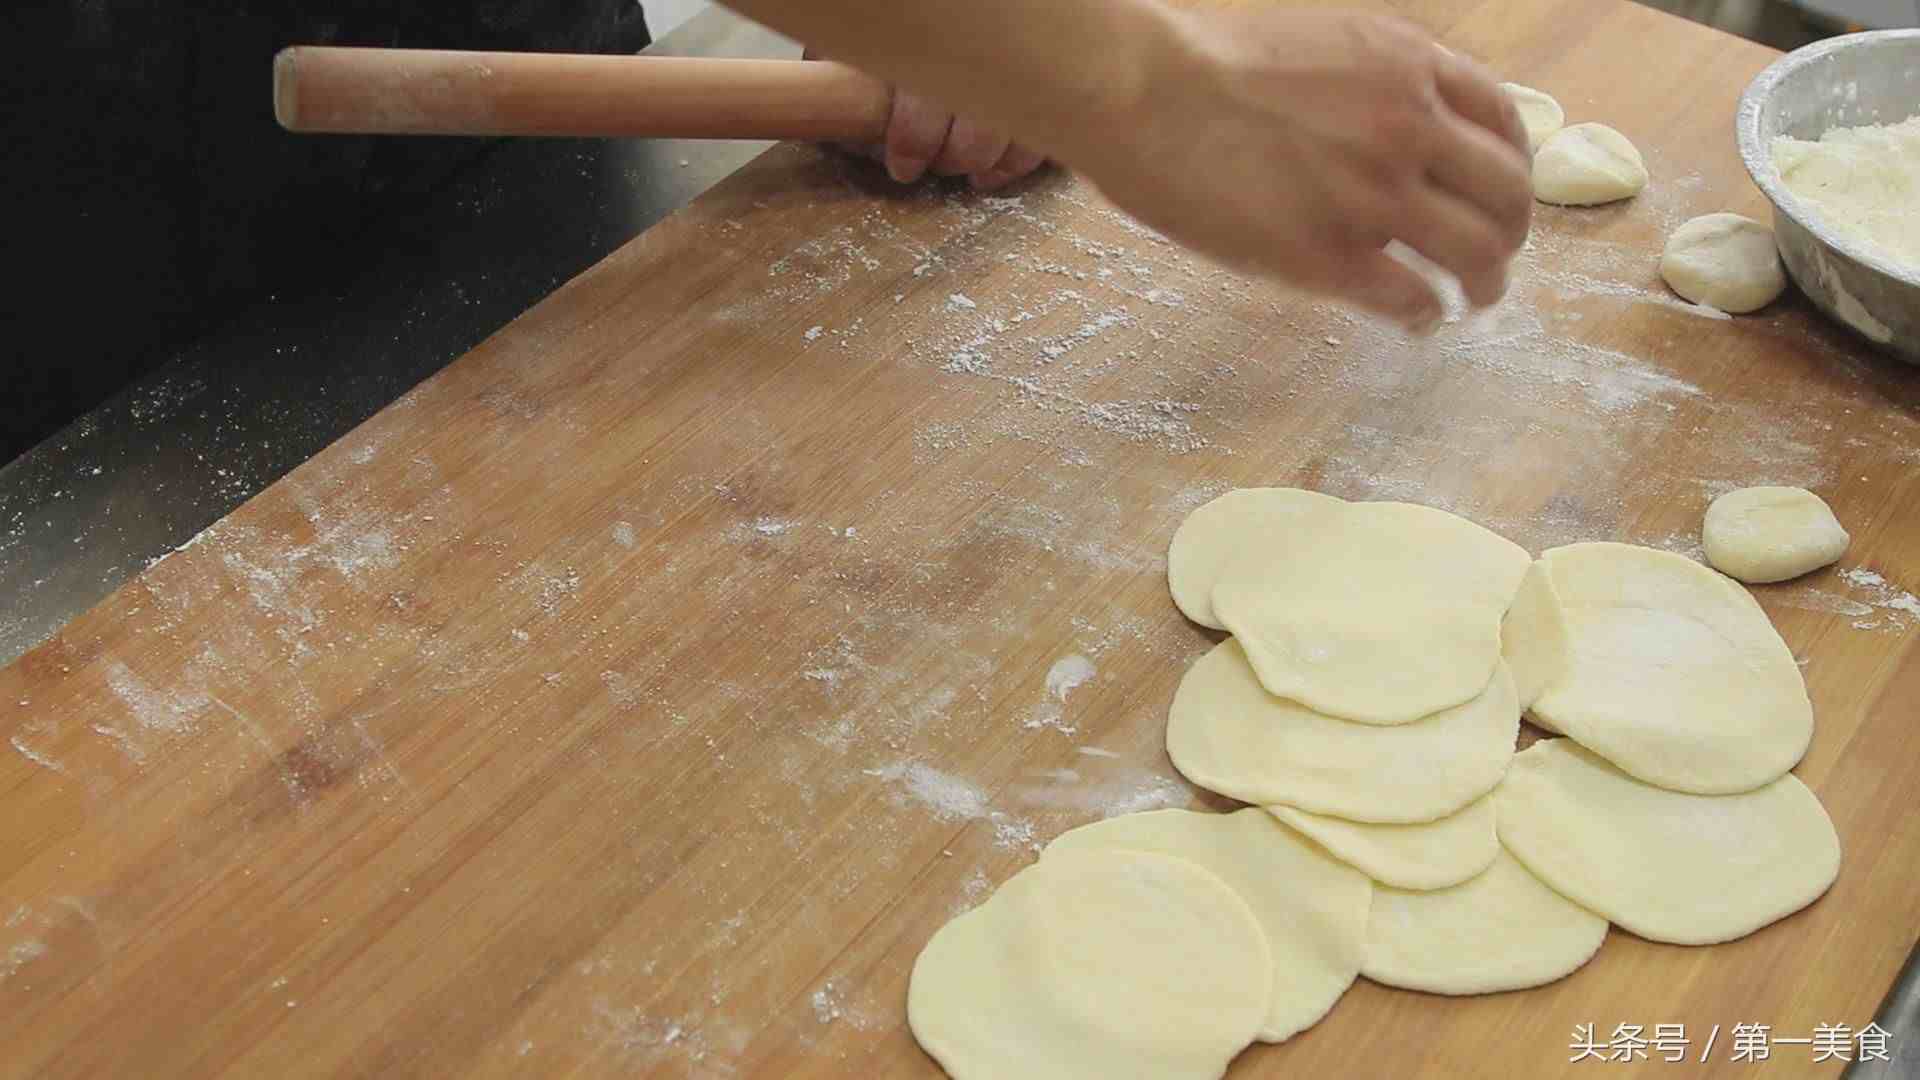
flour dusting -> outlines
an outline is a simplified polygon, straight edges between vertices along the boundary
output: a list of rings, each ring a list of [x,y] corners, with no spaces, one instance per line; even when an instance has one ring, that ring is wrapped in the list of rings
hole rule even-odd
[[[1853,624],[1856,629],[1876,629],[1884,625],[1891,629],[1903,630],[1913,626],[1920,617],[1920,597],[1899,587],[1877,572],[1864,568],[1851,568],[1840,571],[1839,576],[1853,588],[1864,593],[1864,603],[1884,613],[1875,620],[1864,620]]]
[[[944,820],[978,819],[988,814],[988,797],[984,791],[969,781],[918,763],[895,763],[876,769],[863,770],[864,774],[897,784],[908,796],[928,809],[938,818]]]
[[[1077,725],[1065,722],[1065,705],[1070,693],[1096,675],[1098,669],[1086,656],[1076,653],[1058,659],[1050,668],[1045,679],[1045,697],[1032,711],[1022,725],[1029,729],[1050,729],[1069,735],[1077,733]]]

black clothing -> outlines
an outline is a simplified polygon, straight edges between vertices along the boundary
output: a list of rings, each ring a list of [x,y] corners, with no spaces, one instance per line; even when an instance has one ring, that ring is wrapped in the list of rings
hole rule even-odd
[[[290,0],[192,5],[96,0],[41,5],[29,0],[25,10],[0,16],[0,29],[16,54],[0,73],[7,145],[0,204],[14,221],[6,230],[5,340],[9,343],[0,393],[0,465],[164,360],[174,348],[259,296],[335,287],[380,245],[382,217],[402,213],[489,145],[487,140],[290,135],[273,123],[269,73],[272,54],[290,43],[576,52],[636,52],[649,42],[642,11],[633,0],[467,0],[442,5],[393,0],[335,0],[322,15]]]

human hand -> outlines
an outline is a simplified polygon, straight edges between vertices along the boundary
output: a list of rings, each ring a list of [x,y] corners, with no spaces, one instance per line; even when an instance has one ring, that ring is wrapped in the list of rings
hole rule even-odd
[[[1488,306],[1504,295],[1509,261],[1526,239],[1532,207],[1527,137],[1516,111],[1493,77],[1471,61],[1443,49],[1417,28],[1397,20],[1348,12],[1187,13],[1169,15],[1171,31],[1133,95],[1081,126],[1086,135],[1058,149],[1115,203],[1167,235],[1214,257],[1349,302],[1425,333],[1443,316],[1439,298],[1425,279],[1383,249],[1397,239],[1457,276],[1472,304]]]
[[[880,143],[840,144],[844,150],[881,163],[894,181],[913,184],[929,172],[939,176],[967,176],[973,189],[990,192],[1031,174],[1046,163],[1046,157],[967,115],[956,115],[927,98],[895,86],[886,136]],[[803,59],[817,58],[810,50]]]

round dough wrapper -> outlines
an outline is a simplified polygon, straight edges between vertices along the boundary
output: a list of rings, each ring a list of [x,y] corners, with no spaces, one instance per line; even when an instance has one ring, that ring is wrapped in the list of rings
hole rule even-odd
[[[1053,841],[1043,852],[1042,861],[1063,852],[1102,848],[1147,851],[1189,859],[1222,880],[1245,900],[1265,932],[1273,956],[1272,1001],[1258,1038],[1278,1043],[1315,1024],[1326,1015],[1356,977],[1364,950],[1367,919],[1373,888],[1367,877],[1288,831],[1259,809],[1248,808],[1227,815],[1171,809],[1120,816],[1070,830]]]
[[[1771,228],[1757,221],[1733,213],[1714,213],[1691,219],[1675,230],[1666,244],[1660,264],[1660,275],[1677,294],[1692,302],[1735,314],[1752,312],[1767,305],[1784,291],[1786,280]]]
[[[1563,128],[1545,140],[1535,155],[1532,177],[1535,197],[1545,203],[1572,206],[1597,205],[1629,198],[1643,190],[1650,178],[1640,153],[1624,135],[1603,124],[1583,123]]]
[[[1499,834],[1504,847],[1554,890],[1645,939],[1685,945],[1713,944],[1741,937],[1805,907],[1825,892],[1838,873],[1841,846],[1830,819],[1814,794],[1790,774],[1749,793],[1713,796],[1682,794],[1640,783],[1569,739],[1542,740],[1516,756],[1507,778],[1495,793]]]
[[[1524,125],[1531,149],[1537,153],[1544,140],[1564,127],[1565,116],[1561,105],[1551,96],[1539,90],[1513,83],[1501,83],[1500,87],[1514,103]]]
[[[1359,823],[1284,806],[1267,807],[1268,812],[1380,884],[1406,890],[1434,890],[1456,885],[1484,871],[1499,851],[1491,796],[1484,796],[1459,811],[1429,823],[1396,825]]]
[[[1685,793],[1724,794],[1754,789],[1781,777],[1801,759],[1812,735],[1813,715],[1799,666],[1761,608],[1740,585],[1686,558],[1667,552],[1613,543],[1585,543],[1551,550],[1543,556],[1565,612],[1571,648],[1567,672],[1537,700],[1531,712],[1642,781]]]
[[[1091,850],[1062,853],[1028,867],[1007,881],[985,904],[954,919],[934,934],[915,962],[908,993],[908,1020],[916,1040],[956,1080],[1017,1076],[1048,1080],[1175,1077],[1217,1078],[1255,1035],[1266,1015],[1273,963],[1265,935],[1246,903],[1227,885],[1189,860],[1139,851]]]
[[[1850,545],[1850,537],[1823,498],[1801,487],[1760,486],[1736,490],[1717,497],[1709,506],[1703,526],[1704,547],[1709,562],[1722,572],[1747,583],[1772,583],[1797,577],[1837,561]]]
[[[1214,614],[1241,642],[1262,684],[1272,693],[1336,718],[1377,725],[1406,724],[1471,700],[1484,690],[1500,655],[1499,626],[1532,559],[1524,549],[1467,520],[1433,508],[1401,503],[1349,503],[1279,543],[1241,552],[1225,566],[1211,596]]]
[[[1492,789],[1503,775],[1517,736],[1519,711],[1511,679],[1502,663],[1479,697],[1413,724],[1389,727],[1349,723],[1268,694],[1255,676],[1237,639],[1227,639],[1197,661],[1180,683],[1169,711],[1167,742],[1172,763],[1191,781],[1212,791],[1255,805],[1286,805],[1356,821],[1401,824],[1428,822],[1454,813]]]
[[[1225,629],[1213,612],[1210,595],[1223,566],[1244,549],[1281,543],[1288,534],[1318,528],[1317,517],[1343,505],[1345,500],[1311,491],[1289,488],[1249,488],[1230,491],[1194,510],[1176,530],[1168,550],[1168,581],[1175,604],[1190,620],[1213,629]]]
[[[1523,710],[1531,709],[1548,687],[1561,679],[1567,669],[1570,645],[1562,606],[1545,563],[1537,561],[1530,566],[1517,594],[1502,623],[1503,656],[1513,676],[1520,705]]]
[[[1370,980],[1390,986],[1447,995],[1483,994],[1536,987],[1563,978],[1588,962],[1599,950],[1608,930],[1608,921],[1555,892],[1504,851],[1498,851],[1489,868],[1467,882],[1436,891],[1377,890],[1370,917],[1367,954],[1362,971]]]

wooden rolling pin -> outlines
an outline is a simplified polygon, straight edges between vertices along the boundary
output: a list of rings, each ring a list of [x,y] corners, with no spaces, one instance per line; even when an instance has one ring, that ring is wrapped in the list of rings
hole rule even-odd
[[[884,135],[891,100],[887,85],[840,64],[819,62],[294,46],[274,57],[274,115],[285,129],[297,132],[488,136],[581,136],[799,140],[876,140]]]

